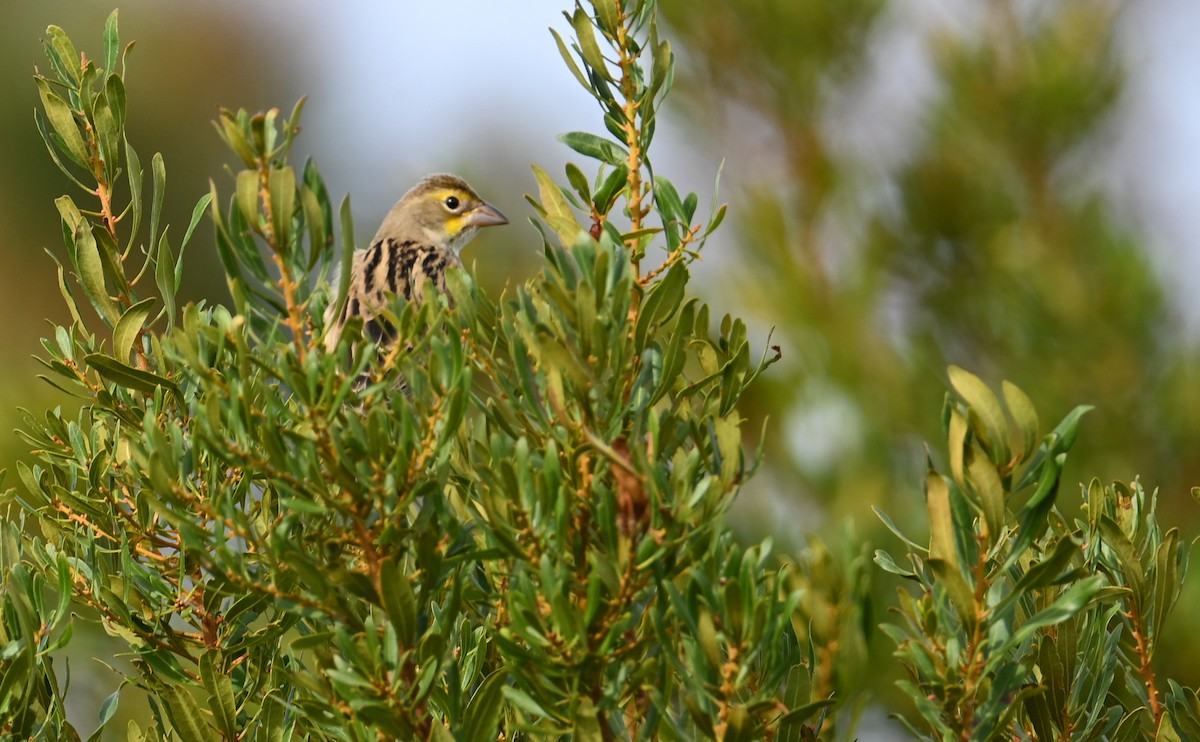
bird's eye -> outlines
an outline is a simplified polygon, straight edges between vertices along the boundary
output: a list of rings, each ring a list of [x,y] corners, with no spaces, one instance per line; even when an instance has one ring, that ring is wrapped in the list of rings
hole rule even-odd
[[[445,206],[450,210],[456,210],[460,206],[460,202],[458,198],[454,196],[447,196],[444,201]]]

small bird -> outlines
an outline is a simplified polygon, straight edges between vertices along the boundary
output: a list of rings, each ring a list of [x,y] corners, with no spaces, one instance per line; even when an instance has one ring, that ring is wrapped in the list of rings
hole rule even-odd
[[[369,246],[354,255],[347,299],[341,312],[334,318],[336,304],[330,304],[326,314],[325,348],[331,352],[335,347],[350,316],[360,316],[364,322],[364,332],[377,344],[389,344],[394,341],[394,329],[378,315],[386,308],[389,293],[408,301],[420,298],[424,286],[431,282],[441,291],[446,291],[445,274],[450,267],[461,267],[460,252],[482,227],[507,224],[508,220],[498,209],[486,202],[460,177],[450,174],[434,174],[425,177],[406,193],[387,215]]]

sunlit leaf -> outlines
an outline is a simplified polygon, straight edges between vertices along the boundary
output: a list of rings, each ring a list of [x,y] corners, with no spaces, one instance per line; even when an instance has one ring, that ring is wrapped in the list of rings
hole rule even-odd
[[[126,361],[138,335],[142,331],[149,313],[155,302],[155,298],[151,297],[135,303],[124,311],[114,328],[113,335],[113,353],[118,360]]]

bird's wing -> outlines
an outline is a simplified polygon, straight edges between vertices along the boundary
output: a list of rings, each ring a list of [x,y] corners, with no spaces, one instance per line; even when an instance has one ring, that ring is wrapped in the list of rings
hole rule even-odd
[[[327,328],[325,342],[327,350],[334,349],[346,322],[352,315],[363,317],[367,334],[377,342],[393,339],[394,329],[377,317],[386,306],[388,294],[394,294],[408,301],[421,297],[424,286],[432,282],[439,291],[445,291],[445,273],[448,268],[460,264],[454,253],[442,248],[409,240],[399,241],[392,238],[384,238],[374,242],[366,249],[354,256],[347,300],[341,313],[332,325],[330,321],[335,305],[331,304],[326,317]]]

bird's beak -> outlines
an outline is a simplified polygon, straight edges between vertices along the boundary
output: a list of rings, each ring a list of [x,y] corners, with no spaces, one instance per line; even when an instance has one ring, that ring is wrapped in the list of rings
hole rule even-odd
[[[482,227],[503,225],[508,223],[509,221],[499,210],[487,203],[483,203],[467,213],[464,219],[466,226],[473,227]]]

